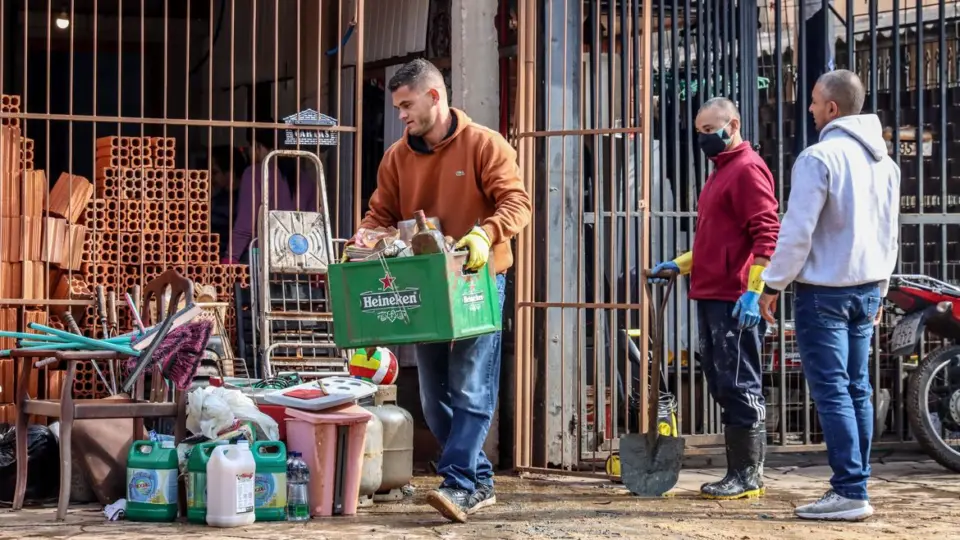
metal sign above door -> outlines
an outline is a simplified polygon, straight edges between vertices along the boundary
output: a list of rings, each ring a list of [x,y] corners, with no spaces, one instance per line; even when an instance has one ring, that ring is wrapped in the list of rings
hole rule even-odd
[[[328,131],[312,129],[286,129],[285,145],[292,146],[336,146],[338,142],[338,133],[334,131]],[[338,125],[337,119],[311,109],[307,109],[284,118],[284,123],[289,126],[313,126],[334,127]]]

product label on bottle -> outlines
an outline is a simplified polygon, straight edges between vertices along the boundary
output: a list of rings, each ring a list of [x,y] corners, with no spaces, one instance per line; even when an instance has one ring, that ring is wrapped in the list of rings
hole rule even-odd
[[[255,508],[255,475],[252,473],[240,474],[236,476],[236,513],[240,514],[253,512]]]
[[[129,468],[127,474],[127,498],[129,502],[162,505],[176,504],[177,498],[177,470],[164,470]]]
[[[255,505],[257,509],[268,508],[284,508],[286,505],[286,473],[257,473],[255,477]]]
[[[206,507],[206,491],[207,487],[206,482],[206,473],[198,472],[190,472],[187,476],[186,488],[187,494],[187,507],[195,509]]]

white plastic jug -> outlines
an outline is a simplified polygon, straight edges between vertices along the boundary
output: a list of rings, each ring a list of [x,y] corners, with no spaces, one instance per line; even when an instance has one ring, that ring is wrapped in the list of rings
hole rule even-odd
[[[215,447],[207,465],[207,502],[206,523],[211,526],[228,528],[249,525],[255,522],[255,480],[256,464],[248,442],[242,439],[236,445],[225,445]]]

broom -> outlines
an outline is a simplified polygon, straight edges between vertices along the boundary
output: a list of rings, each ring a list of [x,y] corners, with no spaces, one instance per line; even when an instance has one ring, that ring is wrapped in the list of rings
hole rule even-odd
[[[159,362],[163,376],[173,382],[178,390],[186,390],[191,384],[201,362],[203,354],[212,332],[212,323],[207,320],[185,323],[166,332],[163,327],[158,333],[159,340],[155,340],[140,358],[128,361],[127,367],[132,370],[127,382],[131,387],[134,379],[153,361]]]

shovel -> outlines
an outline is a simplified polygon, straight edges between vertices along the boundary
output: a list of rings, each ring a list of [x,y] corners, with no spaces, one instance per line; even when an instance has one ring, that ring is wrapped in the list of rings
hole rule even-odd
[[[681,467],[685,442],[683,438],[659,433],[659,409],[661,378],[661,358],[665,341],[664,328],[665,324],[664,320],[669,298],[675,282],[676,275],[671,272],[655,276],[645,273],[647,278],[654,277],[667,279],[662,299],[658,307],[651,301],[653,356],[651,364],[651,379],[648,406],[649,425],[647,434],[628,434],[621,438],[619,454],[621,466],[621,481],[631,493],[638,496],[661,497],[676,485]],[[653,298],[650,282],[648,280],[646,286],[648,297]]]

